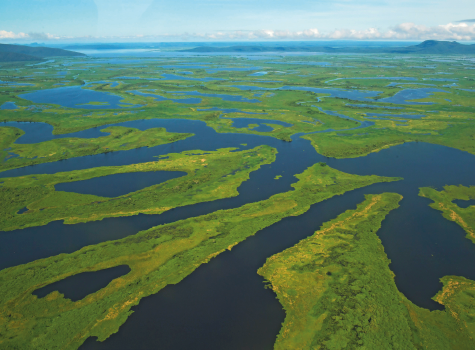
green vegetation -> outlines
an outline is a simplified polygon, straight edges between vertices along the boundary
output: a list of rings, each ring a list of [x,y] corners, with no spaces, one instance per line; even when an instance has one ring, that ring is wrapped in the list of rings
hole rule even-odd
[[[107,106],[110,104],[107,102],[100,102],[92,101],[94,102],[90,102],[79,105],[81,106]]]
[[[475,345],[473,319],[475,311],[475,282],[463,278],[450,276],[443,279],[444,289],[433,299],[446,306],[446,311],[429,311],[415,306],[398,291],[394,281],[394,275],[388,267],[390,262],[376,233],[387,214],[398,206],[401,196],[393,193],[384,193],[380,195],[368,195],[363,203],[359,204],[356,210],[349,210],[323,225],[315,234],[294,246],[268,259],[266,264],[257,272],[268,280],[286,311],[286,318],[275,345],[275,349],[424,349],[473,349]]]
[[[174,208],[197,203],[238,196],[237,188],[249,178],[249,173],[258,169],[262,165],[271,163],[275,160],[276,150],[265,145],[250,150],[231,152],[236,149],[220,149],[214,152],[188,151],[178,154],[168,154],[158,161],[122,166],[103,167],[46,175],[33,175],[1,179],[0,190],[0,230],[4,231],[34,226],[44,225],[51,221],[62,220],[67,224],[100,220],[107,217],[129,216],[140,214],[159,214]],[[115,198],[107,198],[70,192],[55,191],[54,184],[84,180],[113,174],[146,171],[185,171],[188,175]],[[27,212],[20,214],[16,212],[25,207],[29,208]]]
[[[0,163],[0,171],[26,166],[76,157],[133,149],[143,147],[153,147],[159,145],[178,141],[193,136],[193,134],[169,133],[163,128],[154,128],[143,131],[133,128],[129,128],[117,126],[102,129],[101,131],[110,135],[91,139],[77,138],[71,138],[55,139],[35,144],[16,144],[15,141],[25,133],[23,131],[12,127],[6,127],[0,128],[0,159],[4,159],[4,163]],[[18,155],[18,157],[11,157],[14,155]]]
[[[408,142],[424,142],[438,144],[459,149],[470,153],[475,154],[475,124],[467,124],[466,117],[461,115],[457,118],[451,118],[450,124],[440,116],[435,117],[431,116],[420,120],[408,120],[406,125],[397,124],[397,120],[377,121],[377,126],[356,130],[313,134],[305,135],[304,138],[310,140],[318,152],[323,155],[336,158],[350,158],[363,156],[373,152],[377,152],[383,149]]]
[[[0,171],[69,158],[159,145],[189,138],[192,134],[170,133],[161,128],[143,131],[119,126],[105,128],[106,125],[146,119],[185,119],[202,121],[220,133],[261,135],[289,141],[298,134],[309,140],[320,155],[339,158],[359,157],[406,142],[425,142],[443,145],[475,154],[475,80],[467,69],[475,69],[475,62],[456,55],[435,61],[436,56],[399,56],[380,54],[376,58],[371,55],[287,56],[252,62],[242,57],[218,56],[152,60],[116,64],[93,58],[62,57],[36,65],[25,63],[0,63],[0,105],[13,101],[18,109],[0,111],[0,121],[44,122],[53,126],[54,136],[98,127],[110,134],[94,139],[65,138],[27,145],[14,143],[24,132],[16,128],[0,125]],[[122,325],[142,298],[158,292],[167,285],[178,283],[203,263],[283,218],[303,214],[310,205],[359,187],[397,179],[345,174],[319,162],[299,175],[293,190],[259,202],[155,227],[124,239],[96,244],[72,253],[50,257],[0,271],[0,349],[77,349],[90,335],[104,340]],[[396,289],[389,263],[376,232],[385,216],[399,204],[399,194],[369,195],[365,202],[326,224],[314,236],[269,259],[259,273],[269,279],[288,315],[276,344],[276,349],[448,349],[474,349],[475,282],[449,275],[443,278],[444,287],[434,298],[448,310],[432,312],[414,306]],[[0,231],[44,225],[57,219],[69,224],[140,214],[157,214],[182,206],[236,196],[238,187],[260,166],[275,161],[276,150],[265,145],[250,150],[222,149],[212,152],[199,150],[171,154],[147,163],[0,179]],[[112,199],[55,190],[55,185],[115,174],[148,171],[184,171],[187,175]],[[76,303],[55,292],[39,300],[32,292],[46,285],[86,271],[95,271],[126,264],[132,271]],[[430,205],[464,228],[468,238],[475,242],[475,207],[461,208],[452,202],[456,199],[475,199],[475,187],[448,186],[442,191],[422,187],[420,194],[435,201]],[[95,100],[70,108],[48,103],[36,104],[19,96],[34,91],[60,87],[77,87],[121,96],[120,110]],[[404,106],[382,101],[407,88],[418,89],[424,86],[443,90]],[[419,53],[460,47],[455,44],[427,42],[409,49]],[[232,126],[234,118],[258,118],[273,131],[260,132],[256,122],[240,129]],[[359,101],[330,96],[340,89],[368,94]],[[201,103],[179,103],[195,92],[235,97],[199,96]],[[206,72],[209,67],[249,67],[259,65],[254,70]],[[185,68],[191,81],[167,76],[183,74],[181,62],[198,68]],[[13,56],[30,58],[29,53],[14,48]],[[132,91],[160,95],[163,99],[135,95]],[[323,89],[319,93],[283,87],[301,88],[310,87]],[[49,54],[45,48],[31,49],[46,58]],[[380,119],[368,119],[370,113],[387,114]],[[240,90],[239,85],[252,86],[257,90]],[[268,73],[258,77],[249,75],[259,70]],[[372,126],[355,129],[368,121],[375,122]],[[415,80],[394,80],[389,77],[411,78]],[[272,121],[288,122],[287,128]],[[328,62],[327,67],[313,63]]]
[[[96,336],[101,342],[117,331],[131,313],[131,307],[138,304],[142,298],[156,293],[169,284],[176,284],[202,264],[268,226],[288,216],[297,216],[307,211],[311,205],[347,191],[379,182],[392,181],[397,179],[374,176],[360,176],[343,173],[328,167],[314,165],[299,175],[293,191],[275,195],[266,200],[247,204],[239,208],[219,211],[206,215],[152,228],[120,240],[106,242],[84,248],[71,254],[62,254],[0,271],[0,345],[6,349],[59,349],[77,349],[89,336]],[[39,299],[31,293],[46,285],[85,271],[94,271],[125,264],[131,268],[131,272],[114,280],[106,287],[74,303],[56,291],[43,298]]]
[[[475,154],[475,128],[473,91],[475,84],[464,68],[475,68],[458,56],[447,57],[446,62],[434,62],[431,56],[420,56],[409,61],[399,57],[388,55],[390,66],[380,68],[381,59],[369,56],[326,56],[317,60],[313,57],[301,57],[298,61],[304,62],[308,60],[309,64],[291,64],[296,58],[288,57],[266,63],[256,71],[267,71],[267,75],[260,77],[249,77],[250,71],[228,71],[209,73],[204,69],[191,69],[194,80],[209,77],[225,79],[213,81],[162,80],[164,74],[180,75],[180,68],[163,68],[163,62],[145,62],[143,66],[104,64],[91,59],[85,60],[77,59],[71,68],[60,68],[58,62],[19,69],[0,68],[1,79],[22,83],[36,84],[34,86],[5,86],[0,94],[0,104],[7,101],[15,102],[20,109],[12,111],[2,111],[1,121],[30,121],[45,122],[53,125],[55,134],[74,132],[94,127],[133,120],[157,118],[176,118],[200,120],[221,133],[241,133],[271,136],[289,142],[292,135],[332,129],[337,131],[307,135],[319,153],[331,157],[357,157],[405,142],[428,142],[456,148]],[[90,90],[113,93],[123,98],[123,102],[141,106],[133,109],[128,105],[119,110],[112,110],[109,106],[95,102],[89,103],[104,108],[99,111],[86,111],[80,108],[66,108],[55,105],[45,105],[40,114],[28,101],[17,97],[22,93],[40,88],[54,88],[56,83],[64,81],[67,86],[77,86],[86,82],[99,81],[84,87]],[[330,93],[287,90],[259,91],[263,94],[255,97],[255,91],[244,91],[232,86],[245,85],[268,88],[280,88],[284,86],[326,88],[380,93],[364,102],[329,97]],[[390,97],[406,88],[418,89],[428,87],[444,90],[417,101],[427,103],[406,105],[401,110],[384,108],[402,108],[398,105],[379,101],[384,97]],[[210,94],[238,95],[248,99],[258,99],[259,103],[228,101],[218,97],[201,97],[201,103],[184,105],[176,102],[135,95],[130,91],[140,91],[178,100],[188,97],[185,92],[199,92]],[[252,117],[261,119],[274,130],[266,132],[256,131],[253,124],[246,128],[232,128],[232,120],[220,118],[249,118],[249,113],[257,113]],[[205,58],[212,65],[239,67],[248,61],[238,58],[221,56]],[[375,126],[355,130],[345,131],[359,126],[369,112],[391,114],[383,119],[371,119]],[[427,115],[420,119],[397,117],[398,113]],[[226,112],[199,110],[211,107],[240,110],[235,112]],[[370,78],[413,77],[414,81],[402,81]],[[350,120],[325,113],[320,110],[336,112],[354,119]],[[322,60],[332,64],[325,68],[310,64]],[[272,124],[272,120],[282,121],[293,125],[288,127]],[[201,58],[187,58],[188,62],[200,64]],[[144,78],[137,80],[120,80],[124,76]],[[450,89],[447,81],[436,79],[448,79],[457,83]],[[58,71],[62,71],[67,75],[57,76]],[[64,58],[59,61],[68,64],[69,60]],[[113,88],[111,82],[121,82]]]
[[[475,206],[470,206],[466,208],[461,208],[453,202],[455,199],[466,200],[475,199],[475,186],[467,187],[461,185],[459,186],[445,186],[443,191],[438,191],[430,187],[421,188],[419,195],[430,199],[434,202],[429,205],[433,208],[442,212],[443,217],[458,224],[466,231],[467,235],[466,237],[475,243]]]

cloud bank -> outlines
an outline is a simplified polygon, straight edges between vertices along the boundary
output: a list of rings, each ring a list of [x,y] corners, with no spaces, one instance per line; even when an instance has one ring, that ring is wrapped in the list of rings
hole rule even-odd
[[[436,40],[447,40],[470,41],[475,40],[475,24],[468,24],[464,22],[461,23],[441,25],[429,27],[412,23],[404,23],[394,27],[385,30],[381,30],[377,28],[369,28],[364,30],[344,29],[338,29],[331,32],[321,32],[317,29],[310,29],[302,31],[281,31],[269,30],[247,31],[219,32],[208,34],[199,34],[189,35],[190,39],[194,36],[204,39],[223,40],[247,39],[248,40],[312,40],[321,39],[344,40],[427,40],[431,39]]]
[[[28,34],[22,33],[15,33],[10,31],[0,30],[0,39],[25,39],[29,38]]]
[[[465,21],[429,27],[412,23],[405,23],[383,30],[376,28],[369,28],[364,30],[344,29],[339,29],[329,32],[321,32],[317,28],[298,31],[274,30],[236,31],[218,31],[207,33],[164,33],[153,35],[117,36],[101,37],[68,37],[43,33],[15,33],[0,29],[0,40],[12,40],[17,39],[30,40],[66,40],[70,41],[77,40],[98,41],[103,40],[136,40],[145,41],[149,40],[180,41],[184,40],[189,41],[193,40],[204,41],[229,41],[238,40],[242,41],[265,40],[376,40],[442,40],[475,41],[475,23],[465,19]]]

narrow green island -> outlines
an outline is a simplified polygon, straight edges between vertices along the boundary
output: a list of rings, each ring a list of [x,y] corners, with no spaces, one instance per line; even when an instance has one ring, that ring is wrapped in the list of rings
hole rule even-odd
[[[379,195],[368,195],[365,201],[359,204],[356,210],[349,210],[323,225],[315,234],[283,252],[270,257],[258,272],[268,281],[278,297],[286,312],[286,318],[275,345],[275,349],[451,349],[472,349],[475,345],[473,319],[475,311],[475,282],[461,277],[449,276],[443,278],[444,288],[433,299],[447,307],[445,311],[429,311],[414,305],[399,292],[394,281],[394,275],[388,266],[390,262],[377,235],[381,223],[390,212],[398,207],[402,196],[394,193],[384,193]]]
[[[202,264],[268,226],[286,217],[301,215],[309,209],[310,205],[357,188],[380,182],[395,181],[399,179],[374,176],[360,176],[343,173],[329,167],[316,164],[297,176],[299,180],[294,186],[294,190],[273,196],[267,200],[247,204],[239,208],[219,211],[206,215],[152,228],[121,240],[106,242],[84,248],[71,254],[64,254],[5,269],[0,271],[0,329],[4,335],[1,344],[9,348],[19,347],[24,349],[47,348],[60,344],[63,349],[75,349],[92,335],[103,341],[118,330],[131,314],[131,307],[138,304],[142,298],[156,293],[169,284],[176,284]],[[77,302],[73,302],[57,292],[39,299],[31,293],[37,289],[81,272],[100,270],[120,265],[128,265],[131,269],[130,273],[114,280],[106,287]]]
[[[237,188],[248,179],[251,172],[259,169],[262,165],[272,163],[276,156],[276,150],[268,146],[259,146],[254,149],[237,152],[233,149],[221,149],[212,152],[194,151],[187,151],[180,154],[168,154],[158,161],[114,167],[103,167],[46,175],[33,175],[1,179],[0,194],[1,230],[6,231],[28,227],[44,225],[52,221],[63,220],[67,224],[100,220],[107,217],[130,216],[140,214],[158,214],[181,206],[238,196]],[[54,184],[78,181],[115,174],[151,171],[183,171],[188,175],[136,191],[119,197],[109,198],[71,192],[55,191]],[[17,213],[23,208],[27,208],[27,212]]]
[[[106,134],[101,137],[91,139],[73,138],[68,138],[56,139],[35,144],[18,144],[14,142],[25,133],[17,128],[4,127],[0,128],[0,158],[5,159],[0,165],[0,171],[49,162],[53,162],[76,157],[127,150],[143,147],[151,147],[174,142],[193,136],[192,134],[169,133],[163,128],[154,128],[143,131],[133,128],[129,128],[118,126],[112,126],[100,130]]]
[[[443,191],[438,191],[432,188],[421,188],[419,195],[430,199],[434,202],[429,205],[435,209],[442,212],[443,217],[458,224],[460,226],[466,231],[467,235],[466,237],[475,243],[475,206],[469,206],[465,208],[461,208],[456,204],[452,202],[456,199],[465,201],[470,200],[475,200],[475,186],[466,187],[461,185],[457,186],[450,185],[452,186],[445,186]]]

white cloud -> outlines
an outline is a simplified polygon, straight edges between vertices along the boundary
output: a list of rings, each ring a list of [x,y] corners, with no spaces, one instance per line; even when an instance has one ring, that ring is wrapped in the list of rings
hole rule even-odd
[[[16,33],[3,30],[0,30],[0,39],[20,39],[27,38],[28,36],[28,34],[22,33]]]
[[[436,40],[446,40],[469,41],[475,40],[475,23],[452,23],[430,27],[419,25],[412,23],[403,23],[394,27],[383,30],[376,28],[370,28],[362,30],[348,29],[339,29],[329,32],[322,32],[315,28],[301,31],[270,30],[240,31],[221,31],[206,33],[167,34],[166,37],[171,38],[191,40],[195,39],[204,40],[313,40],[323,40],[327,39],[336,40],[427,40],[431,39]],[[157,37],[165,37],[158,35]]]
[[[16,33],[3,30],[0,30],[0,39],[6,39],[4,40],[15,39],[37,40],[41,40],[43,41],[45,40],[62,39],[61,37],[57,36],[47,33],[38,32],[22,33],[24,32]]]
[[[362,30],[348,29],[340,29],[324,32],[314,28],[300,31],[278,30],[249,30],[217,31],[205,33],[163,33],[155,35],[144,35],[80,37],[69,37],[53,35],[48,33],[17,33],[0,30],[0,39],[20,39],[41,41],[45,40],[92,41],[109,41],[114,40],[127,41],[185,41],[227,41],[282,40],[417,40],[442,40],[475,41],[475,23],[457,22],[429,27],[412,23],[405,23],[383,30],[376,28],[370,28]]]
[[[439,40],[465,40],[469,41],[475,39],[475,24],[459,23],[455,24],[451,23],[444,25],[440,25],[432,27],[420,26],[413,23],[403,23],[389,30],[384,34],[384,38],[391,39],[400,39],[405,40],[409,39],[424,40],[430,39]]]

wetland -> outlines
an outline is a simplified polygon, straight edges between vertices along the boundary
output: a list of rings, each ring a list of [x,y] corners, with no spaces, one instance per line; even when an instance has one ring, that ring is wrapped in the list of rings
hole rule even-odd
[[[23,348],[105,349],[158,348],[164,349],[329,348],[393,342],[394,348],[473,348],[471,315],[475,310],[474,229],[475,120],[469,91],[442,88],[442,79],[431,79],[436,88],[387,86],[387,80],[421,80],[425,72],[409,66],[404,60],[387,55],[396,64],[382,70],[377,59],[327,57],[324,62],[287,57],[254,67],[233,56],[188,57],[157,59],[59,59],[45,64],[45,73],[30,81],[38,86],[6,86],[0,104],[13,103],[17,109],[2,109],[0,185],[2,220],[0,224],[0,344],[8,349]],[[52,74],[63,60],[76,66],[97,65],[94,71],[65,71],[59,78]],[[454,70],[454,78],[463,89],[470,90],[473,82]],[[266,77],[284,79],[265,88],[258,79],[265,68]],[[175,69],[188,69],[195,79],[186,81],[175,75]],[[67,76],[73,86],[52,88]],[[113,86],[107,82],[140,75],[146,80],[125,79]],[[331,81],[334,72],[352,78]],[[441,71],[455,63],[436,62]],[[29,76],[36,68],[31,66],[20,73]],[[8,81],[21,81],[17,71]],[[229,85],[230,80],[246,81],[241,85]],[[381,323],[381,330],[373,331],[373,322]],[[119,75],[109,68],[122,68]]]

